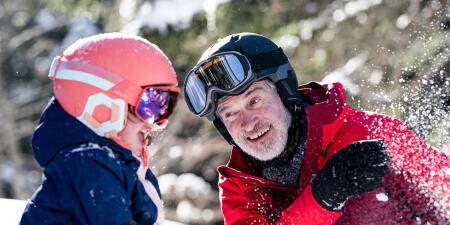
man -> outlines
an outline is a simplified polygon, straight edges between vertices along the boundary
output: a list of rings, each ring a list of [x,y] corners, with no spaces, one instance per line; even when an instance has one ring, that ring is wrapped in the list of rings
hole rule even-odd
[[[164,127],[174,107],[178,93],[176,74],[169,60],[157,46],[142,38],[118,33],[107,33],[93,36],[79,40],[73,44],[54,60],[48,76],[53,80],[54,97],[50,100],[33,135],[32,144],[36,159],[44,170],[43,183],[28,203],[19,224],[162,224],[164,217],[161,198],[157,180],[148,167],[149,154],[148,149],[151,142],[151,130]]]
[[[221,39],[204,52],[199,62],[188,75],[185,82],[185,99],[191,111],[198,116],[207,117],[233,147],[228,165],[219,167],[220,179],[219,183],[221,204],[226,224],[406,224],[419,223],[449,224],[449,161],[446,155],[428,145],[409,131],[401,122],[386,116],[356,111],[346,104],[343,86],[339,83],[322,85],[314,82],[298,87],[295,73],[282,49],[265,37],[250,33],[239,33]]]

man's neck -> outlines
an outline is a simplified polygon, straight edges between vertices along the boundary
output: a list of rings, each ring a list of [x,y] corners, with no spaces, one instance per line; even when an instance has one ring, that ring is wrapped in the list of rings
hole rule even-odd
[[[247,155],[250,161],[258,175],[266,179],[283,184],[291,186],[298,187],[298,183],[301,166],[303,162],[306,139],[306,135],[307,125],[305,116],[300,115],[294,118],[289,130],[289,137],[284,151],[277,157],[268,161],[261,161],[249,155]]]

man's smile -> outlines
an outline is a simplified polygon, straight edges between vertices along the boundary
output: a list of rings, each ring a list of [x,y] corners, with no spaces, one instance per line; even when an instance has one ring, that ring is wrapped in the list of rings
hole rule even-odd
[[[247,139],[251,141],[255,141],[259,139],[263,136],[271,129],[271,125],[270,125],[265,128],[259,130],[261,131],[256,132],[253,134],[247,137]]]

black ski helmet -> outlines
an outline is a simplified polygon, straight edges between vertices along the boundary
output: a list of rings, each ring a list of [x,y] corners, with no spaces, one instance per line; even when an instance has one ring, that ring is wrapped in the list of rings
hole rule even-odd
[[[298,90],[298,83],[296,74],[287,57],[284,53],[281,48],[268,38],[259,34],[251,33],[237,33],[222,38],[212,45],[204,52],[199,60],[201,62],[207,59],[211,56],[219,53],[233,51],[238,52],[245,56],[249,61],[256,78],[253,82],[260,80],[267,79],[271,81],[276,86],[277,92],[284,105],[291,113],[296,112],[303,107],[303,101]],[[222,122],[216,115],[215,117],[209,118],[225,139],[232,145],[236,146],[231,136]],[[266,74],[272,74],[277,73],[277,80],[273,80]]]

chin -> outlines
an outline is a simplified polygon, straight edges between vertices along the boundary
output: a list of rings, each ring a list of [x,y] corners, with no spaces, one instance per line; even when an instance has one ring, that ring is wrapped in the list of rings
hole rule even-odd
[[[262,161],[268,161],[273,159],[277,157],[282,153],[280,152],[279,154],[277,151],[277,154],[264,155],[259,158],[258,159]]]
[[[284,140],[276,140],[278,141],[267,143],[261,143],[256,147],[252,147],[246,146],[243,149],[245,152],[259,160],[264,161],[272,160],[273,159],[277,157],[282,153],[285,148],[286,142],[288,141]]]
[[[257,149],[251,148],[246,148],[247,150],[243,149],[246,153],[259,160],[264,161],[268,161],[273,159],[277,157],[281,154],[284,149],[279,149],[279,148],[274,151],[273,148],[263,148]],[[248,149],[249,149],[251,150],[249,151]]]

